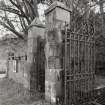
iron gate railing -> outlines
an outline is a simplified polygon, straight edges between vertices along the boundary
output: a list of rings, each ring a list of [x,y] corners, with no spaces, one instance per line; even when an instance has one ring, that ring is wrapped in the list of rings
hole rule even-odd
[[[91,100],[94,95],[94,91],[93,93],[94,87],[94,83],[95,65],[95,42],[93,36],[94,35],[83,34],[75,33],[70,31],[68,27],[66,27],[65,32],[65,43],[64,41],[65,48],[64,61],[65,79],[65,84],[64,88],[65,92],[65,97],[64,101],[65,105],[78,105],[80,102],[80,104],[84,102],[89,101],[90,98]]]

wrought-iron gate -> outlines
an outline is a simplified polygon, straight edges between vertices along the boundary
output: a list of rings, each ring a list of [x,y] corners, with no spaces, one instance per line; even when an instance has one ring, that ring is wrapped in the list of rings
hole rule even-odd
[[[94,82],[95,64],[95,44],[93,36],[93,34],[89,35],[90,34],[80,34],[75,32],[71,32],[69,28],[67,27],[66,26],[65,33],[65,48],[64,61],[65,79],[64,78],[65,82],[65,100],[64,98],[65,105],[75,105],[80,104],[84,102],[89,101],[90,98],[91,100],[94,94],[93,89],[94,91]]]

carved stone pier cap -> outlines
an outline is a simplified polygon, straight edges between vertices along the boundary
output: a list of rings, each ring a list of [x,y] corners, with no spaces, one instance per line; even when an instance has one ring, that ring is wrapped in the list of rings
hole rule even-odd
[[[71,9],[69,9],[66,5],[61,2],[56,1],[56,2],[53,3],[45,12],[47,23],[54,23],[56,21],[60,21],[70,23],[70,17]]]

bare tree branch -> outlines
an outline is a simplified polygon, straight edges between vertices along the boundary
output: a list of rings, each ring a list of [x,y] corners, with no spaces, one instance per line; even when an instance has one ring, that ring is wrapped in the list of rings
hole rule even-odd
[[[16,14],[22,17],[25,17],[25,15],[20,13],[18,10],[11,8],[9,8],[5,7],[7,8],[0,7],[0,10],[7,11],[11,13]]]
[[[4,23],[5,22],[0,21],[0,24],[15,34],[22,39],[24,39],[24,35],[19,33],[15,30],[10,27]]]

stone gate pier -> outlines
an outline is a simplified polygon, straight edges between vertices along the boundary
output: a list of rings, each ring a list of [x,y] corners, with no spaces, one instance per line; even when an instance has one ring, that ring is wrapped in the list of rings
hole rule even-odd
[[[46,32],[45,37],[46,41],[45,50],[46,61],[45,74],[45,96],[46,100],[52,102],[50,103],[55,103],[61,99],[63,95],[63,86],[64,84],[62,78],[63,67],[62,58],[63,60],[62,51],[63,36],[61,31],[64,27],[66,22],[66,24],[70,24],[70,14],[71,10],[64,5],[63,3],[59,2],[55,2],[45,11],[46,21]]]
[[[27,62],[26,71],[27,77],[26,75],[27,81],[26,87],[28,87],[31,93],[33,93],[38,90],[39,86],[38,88],[39,84],[38,86],[39,79],[38,76],[39,70],[42,71],[43,69],[41,68],[44,68],[42,64],[39,68],[39,63],[41,64],[42,62],[41,61],[38,53],[42,51],[41,46],[39,50],[39,46],[40,42],[44,42],[44,39],[45,27],[42,23],[38,17],[36,17],[31,24],[28,31],[28,43],[27,47],[28,45],[27,56]]]

